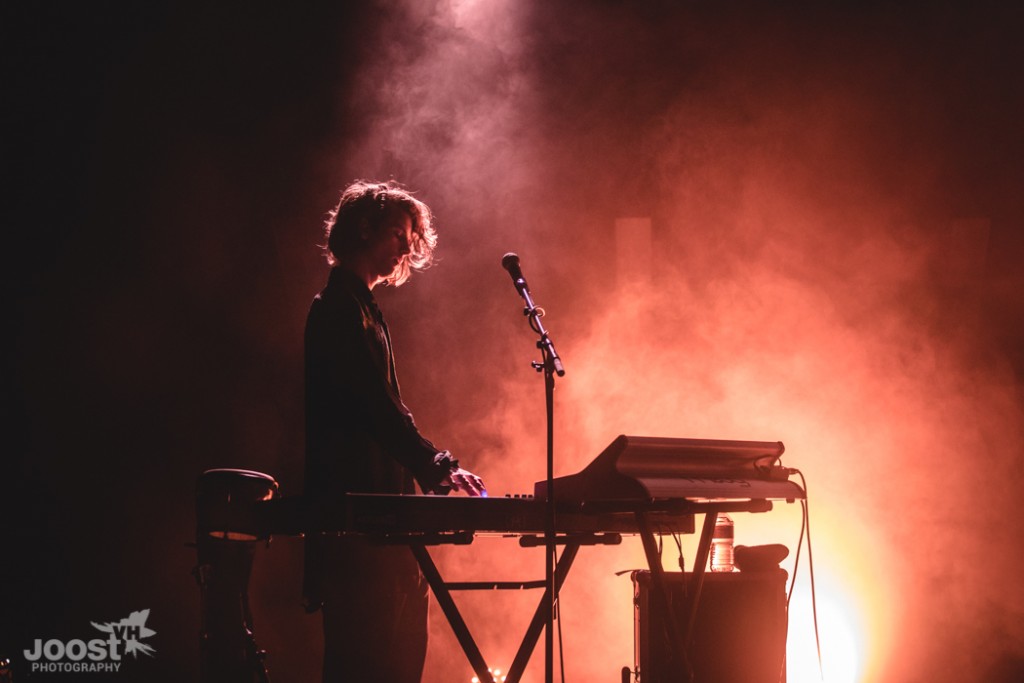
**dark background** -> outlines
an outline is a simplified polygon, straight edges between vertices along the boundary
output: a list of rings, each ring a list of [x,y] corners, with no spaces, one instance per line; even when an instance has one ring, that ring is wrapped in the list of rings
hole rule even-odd
[[[287,494],[302,490],[301,332],[306,308],[327,274],[317,247],[323,215],[350,179],[395,177],[419,192],[439,216],[441,263],[405,289],[380,295],[396,337],[405,394],[425,432],[474,463],[498,493],[524,491],[543,475],[540,386],[527,367],[532,343],[499,260],[516,249],[558,328],[579,388],[563,395],[564,474],[582,466],[619,432],[803,440],[795,465],[820,465],[821,496],[875,524],[882,507],[906,500],[912,519],[941,517],[948,544],[914,542],[914,558],[971,556],[975,536],[997,529],[989,574],[928,575],[923,591],[962,590],[961,612],[972,625],[960,668],[935,663],[945,641],[915,636],[910,663],[873,665],[877,680],[921,680],[968,670],[987,681],[1021,661],[1021,588],[975,596],[977,584],[1005,584],[1021,558],[1020,511],[1009,491],[1022,480],[1021,380],[1024,375],[1024,51],[1022,10],[1001,4],[557,2],[357,4],[8,3],[3,11],[6,349],[4,369],[8,422],[3,442],[3,592],[0,596],[0,653],[16,661],[34,638],[90,638],[88,621],[112,621],[150,607],[156,660],[128,664],[117,680],[190,680],[197,676],[198,591],[191,579],[194,481],[209,467],[241,467],[273,473]],[[287,538],[260,563],[258,611],[280,663],[275,681],[315,679],[317,623],[298,610],[299,544]],[[652,217],[654,251],[634,290],[616,260],[616,217]],[[850,473],[826,455],[857,451],[864,467],[890,480],[863,502],[841,503]],[[843,404],[803,432],[770,399],[778,387],[793,387],[782,403],[812,421],[825,396],[872,396],[855,410]],[[738,391],[723,371],[744,357],[765,378],[755,391]],[[930,608],[915,606],[908,624],[928,624]],[[729,336],[741,316],[760,331]],[[623,660],[593,664],[613,678]],[[902,521],[892,533],[897,545],[910,534]],[[651,383],[671,376],[679,395]],[[436,680],[468,680],[468,675],[432,672]],[[911,421],[927,436],[901,437]]]

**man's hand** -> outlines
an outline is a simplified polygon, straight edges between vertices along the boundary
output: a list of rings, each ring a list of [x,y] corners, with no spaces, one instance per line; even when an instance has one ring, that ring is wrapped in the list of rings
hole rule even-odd
[[[452,490],[465,492],[471,496],[478,496],[487,497],[487,491],[482,480],[474,474],[464,469],[458,467],[450,471],[444,483],[451,487]]]

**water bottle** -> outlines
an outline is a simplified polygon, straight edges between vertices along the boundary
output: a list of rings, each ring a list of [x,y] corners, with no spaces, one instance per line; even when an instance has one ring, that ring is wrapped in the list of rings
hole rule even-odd
[[[713,536],[710,555],[711,571],[716,572],[734,572],[734,524],[731,518],[725,513],[718,513]]]

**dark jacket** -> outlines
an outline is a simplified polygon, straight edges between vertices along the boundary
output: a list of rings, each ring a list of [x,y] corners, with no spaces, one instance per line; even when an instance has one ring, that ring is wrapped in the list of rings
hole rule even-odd
[[[305,332],[305,380],[306,444],[305,497],[314,506],[338,499],[346,493],[414,494],[414,479],[425,492],[434,492],[450,470],[450,465],[436,460],[440,450],[418,432],[410,412],[401,401],[387,326],[369,289],[355,275],[336,267],[331,273],[326,288],[312,301]],[[380,573],[419,574],[407,548],[368,547],[361,539],[309,536],[306,541],[305,595],[312,609],[332,593],[332,584],[382,578]]]

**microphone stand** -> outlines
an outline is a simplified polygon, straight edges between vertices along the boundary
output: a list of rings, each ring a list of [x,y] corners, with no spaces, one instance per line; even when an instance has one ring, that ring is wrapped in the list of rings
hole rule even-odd
[[[545,683],[553,683],[554,622],[557,599],[557,588],[555,576],[556,559],[554,470],[554,375],[564,376],[565,369],[541,320],[544,310],[536,306],[522,278],[516,281],[516,287],[525,302],[524,315],[528,317],[531,329],[539,335],[537,346],[542,352],[542,362],[533,361],[532,366],[544,375],[547,433],[546,475],[547,487],[545,526],[545,579],[547,595],[545,637]]]

